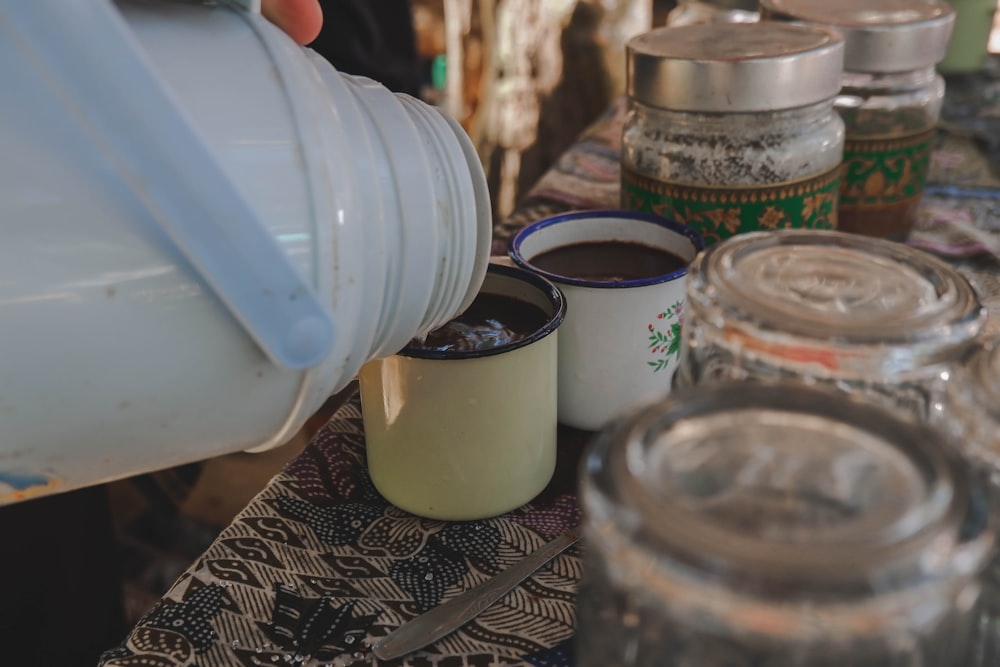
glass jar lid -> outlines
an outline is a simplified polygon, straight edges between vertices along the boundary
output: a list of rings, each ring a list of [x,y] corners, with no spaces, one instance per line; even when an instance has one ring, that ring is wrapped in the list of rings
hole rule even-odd
[[[843,40],[836,31],[824,27],[772,22],[768,23],[721,23],[659,28],[632,38],[627,45],[627,89],[630,97],[650,106],[679,111],[730,112],[769,111],[807,106],[834,97],[841,87]]]
[[[843,33],[845,40],[844,69],[851,72],[890,73],[930,67],[944,59],[954,20],[954,12],[948,3],[940,0],[834,0],[761,0],[762,17],[769,19],[794,20],[834,27]]]
[[[962,541],[983,533],[984,525],[973,531],[966,520],[973,506],[964,467],[929,427],[901,419],[846,394],[789,383],[738,383],[696,388],[647,407],[598,436],[588,454],[581,493],[584,509],[591,518],[601,515],[601,501],[619,509],[612,530],[631,532],[630,542],[656,554],[659,565],[712,581],[716,585],[766,598],[831,600],[856,598],[906,588],[966,567],[979,568],[990,545],[977,545],[979,561],[953,558]]]
[[[688,307],[703,322],[725,329],[725,334],[749,351],[810,364],[832,376],[870,376],[880,373],[894,374],[957,358],[974,340],[985,324],[986,312],[968,281],[954,268],[927,253],[901,244],[833,231],[789,230],[741,234],[709,248],[690,265],[688,280]]]

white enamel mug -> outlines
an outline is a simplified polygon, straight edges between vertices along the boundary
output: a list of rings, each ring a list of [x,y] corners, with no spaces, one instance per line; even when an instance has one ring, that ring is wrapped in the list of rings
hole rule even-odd
[[[704,247],[704,242],[694,230],[674,221],[650,214],[612,210],[573,212],[544,219],[522,229],[513,239],[510,254],[516,264],[547,278],[558,286],[567,299],[567,314],[561,329],[559,350],[558,409],[560,423],[586,430],[599,430],[617,415],[640,402],[668,393],[679,359],[681,326],[684,313],[687,266]],[[548,251],[573,244],[621,241],[665,250],[683,260],[685,266],[668,273],[630,280],[595,280],[552,273],[535,265],[532,260]]]

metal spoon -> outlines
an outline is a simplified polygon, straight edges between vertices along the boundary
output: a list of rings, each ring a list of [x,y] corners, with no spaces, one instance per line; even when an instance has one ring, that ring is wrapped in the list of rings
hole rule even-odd
[[[568,531],[549,542],[493,577],[417,617],[412,619],[373,644],[371,648],[376,657],[382,660],[389,660],[401,657],[422,648],[447,635],[465,624],[505,595],[551,559],[578,541],[579,535],[574,531]]]

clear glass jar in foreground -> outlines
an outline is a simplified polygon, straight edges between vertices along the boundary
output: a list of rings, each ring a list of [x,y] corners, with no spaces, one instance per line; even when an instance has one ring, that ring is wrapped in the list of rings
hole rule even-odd
[[[798,20],[836,28],[845,35],[844,83],[834,105],[845,122],[847,136],[840,196],[839,230],[898,240],[906,237],[914,225],[929,166],[933,136],[940,114],[945,85],[933,66],[944,58],[954,19],[954,12],[945,1],[864,0],[761,0],[763,18]]]
[[[949,385],[945,400],[932,415],[934,422],[950,435],[962,447],[962,451],[986,485],[993,516],[1000,516],[1000,338],[974,350],[956,371],[954,381]],[[984,582],[975,657],[969,664],[984,667],[1000,664],[1000,553],[995,549]]]
[[[627,52],[629,109],[622,134],[622,207],[645,211],[673,218],[695,228],[709,244],[741,232],[792,227],[829,228],[836,227],[836,207],[844,138],[843,123],[833,108],[833,99],[840,87],[843,42],[838,34],[826,28],[777,23],[759,24],[712,24],[662,28],[630,40]]]
[[[599,436],[587,453],[581,479],[585,568],[578,599],[577,659],[580,666],[674,667],[963,667],[978,593],[978,577],[993,544],[981,495],[976,494],[963,466],[937,432],[841,393],[789,384],[731,384],[674,395],[625,418]]]
[[[713,23],[757,22],[760,17],[757,0],[679,0],[676,7],[668,13],[666,26],[680,26]]]
[[[680,387],[737,379],[793,378],[803,383],[826,383],[925,420],[932,405],[939,401],[952,373],[985,324],[986,312],[968,281],[953,267],[922,251],[893,242],[837,232],[794,230],[743,235],[707,249],[689,267],[687,307],[680,360],[674,384]]]

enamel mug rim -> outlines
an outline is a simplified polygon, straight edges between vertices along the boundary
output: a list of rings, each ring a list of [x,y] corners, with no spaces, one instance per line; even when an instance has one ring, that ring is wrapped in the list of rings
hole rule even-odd
[[[646,278],[614,281],[582,279],[551,272],[537,266],[529,259],[525,257],[522,248],[526,240],[535,234],[550,227],[584,219],[608,219],[631,220],[651,223],[683,236],[693,245],[695,256],[705,249],[705,243],[702,237],[691,227],[670,218],[649,213],[614,209],[598,209],[573,212],[555,215],[530,224],[520,230],[512,240],[509,255],[518,266],[537,274],[555,283],[597,289],[624,289],[666,283],[686,275],[693,260],[682,259],[686,265],[672,272]],[[553,247],[552,249],[573,245],[573,240]],[[605,241],[618,241],[610,234]],[[585,242],[603,242],[595,240],[589,240]]]
[[[552,315],[546,314],[546,323],[529,335],[511,342],[484,349],[462,350],[436,350],[422,349],[409,345],[396,354],[401,356],[419,359],[429,359],[445,361],[486,357],[506,353],[529,345],[553,333],[563,322],[566,312],[566,299],[560,290],[549,280],[528,270],[490,262],[484,273],[493,273],[525,282],[536,288],[550,300],[553,310]],[[496,293],[484,290],[485,293]]]

